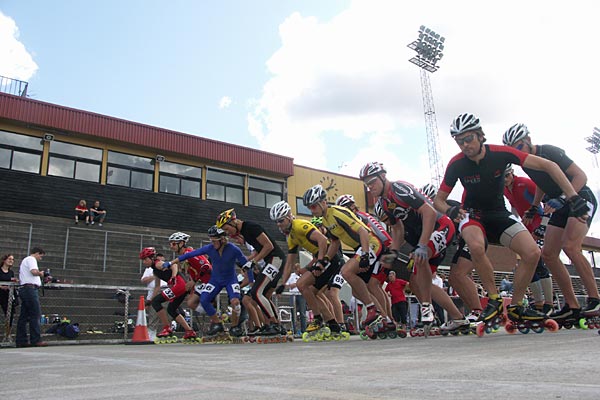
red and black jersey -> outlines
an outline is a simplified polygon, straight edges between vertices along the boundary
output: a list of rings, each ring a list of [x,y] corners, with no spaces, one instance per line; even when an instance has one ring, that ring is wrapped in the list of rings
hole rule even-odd
[[[548,160],[555,162],[571,182],[573,177],[566,174],[567,169],[574,163],[566,154],[563,149],[550,145],[537,145],[536,148],[535,155]],[[535,170],[528,168],[522,168],[549,198],[559,197],[563,192],[562,190],[546,172]]]
[[[421,235],[422,231],[422,217],[416,210],[420,208],[424,203],[432,203],[419,190],[409,183],[400,181],[390,182],[390,186],[388,192],[383,194],[381,204],[384,211],[388,216],[390,225],[396,224],[398,220],[403,222],[405,234],[405,240],[411,245],[416,246]],[[435,229],[439,228],[439,219],[445,216],[437,211],[438,217],[438,222],[436,222]]]
[[[508,164],[522,165],[528,154],[507,146],[493,145],[484,145],[486,150],[485,155],[478,163],[467,158],[463,153],[459,153],[451,159],[447,167],[440,190],[450,193],[459,179],[465,190],[465,194],[463,204],[465,209],[471,209],[490,211],[505,211],[504,192],[504,173]]]
[[[199,280],[204,283],[208,283],[210,279],[212,272],[212,266],[208,259],[203,255],[197,255],[199,256],[192,257],[186,260],[187,266],[187,272],[191,279],[195,282]],[[184,254],[188,253],[194,250],[192,247],[186,247]]]
[[[530,178],[515,176],[513,174],[513,179],[512,192],[505,186],[504,193],[512,207],[516,210],[520,217],[523,217],[526,211],[530,209],[534,199],[536,188],[535,184]],[[541,224],[542,217],[540,215],[542,211],[541,207],[538,207],[538,212],[534,217],[530,224],[525,227],[531,232]]]

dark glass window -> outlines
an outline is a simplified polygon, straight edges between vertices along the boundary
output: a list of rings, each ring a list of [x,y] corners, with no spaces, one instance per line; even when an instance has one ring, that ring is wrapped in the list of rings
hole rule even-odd
[[[50,143],[50,155],[48,169],[48,175],[57,176],[94,182],[100,182],[100,175],[102,156],[102,150],[100,149],[56,141]]]
[[[108,160],[107,183],[115,185],[124,186],[150,191],[153,190],[153,173],[154,169],[153,160],[149,158],[109,151],[108,156]]]
[[[0,168],[5,168],[14,170],[39,174],[41,170],[41,159],[43,146],[41,138],[33,137],[0,130]]]
[[[209,169],[207,172],[207,199],[214,200],[224,201],[232,203],[243,204],[244,198],[244,177],[243,175],[222,171]]]
[[[283,183],[281,182],[267,180],[254,177],[249,177],[249,205],[269,208],[276,203],[283,199]]]
[[[312,216],[312,214],[309,208],[305,206],[304,206],[302,197],[297,197],[296,200],[296,206],[297,214],[301,214],[305,215]]]
[[[196,167],[164,161],[160,163],[159,192],[176,194],[193,197],[200,197],[201,191],[202,169],[198,167]]]

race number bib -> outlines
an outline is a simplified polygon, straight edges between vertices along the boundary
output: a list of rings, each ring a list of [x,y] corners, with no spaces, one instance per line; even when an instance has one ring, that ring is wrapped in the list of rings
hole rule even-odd
[[[165,297],[169,300],[171,300],[175,298],[176,297],[174,293],[171,289],[172,288],[167,288],[162,291],[164,297]]]
[[[212,293],[212,292],[215,288],[215,286],[209,283],[208,283],[206,284],[205,284],[202,290],[202,293]]]
[[[277,268],[270,264],[267,264],[263,270],[262,273],[263,274],[270,278],[272,280],[274,279],[279,271]]]
[[[342,287],[345,283],[346,282],[344,278],[343,278],[341,274],[338,274],[334,276],[332,283],[337,286]]]

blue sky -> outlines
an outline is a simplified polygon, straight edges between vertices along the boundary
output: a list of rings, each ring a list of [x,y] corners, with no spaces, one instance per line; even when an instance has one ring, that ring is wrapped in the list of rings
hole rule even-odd
[[[489,143],[500,143],[502,132],[517,121],[529,125],[534,143],[550,143],[563,147],[588,174],[589,182],[598,195],[600,176],[584,140],[600,122],[600,75],[596,72],[600,59],[597,49],[596,15],[600,15],[600,4],[594,1],[576,1],[576,7],[567,8],[562,1],[506,1],[495,4],[477,1],[430,1],[426,3],[384,0],[133,1],[84,2],[80,1],[3,0],[0,4],[0,74],[29,81],[32,98],[291,156],[299,164],[356,176],[361,165],[368,161],[384,161],[393,179],[404,179],[420,186],[429,181],[427,146],[418,69],[407,61],[414,53],[405,46],[416,38],[421,23],[446,36],[446,49],[440,70],[431,76],[443,161],[447,162],[459,149],[450,139],[447,126],[458,113],[471,112],[481,117]]]

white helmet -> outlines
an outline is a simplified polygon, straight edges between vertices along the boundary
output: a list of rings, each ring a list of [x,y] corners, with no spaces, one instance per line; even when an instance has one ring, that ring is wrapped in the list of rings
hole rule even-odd
[[[362,167],[359,174],[359,179],[363,180],[368,177],[381,174],[382,173],[387,173],[383,164],[378,162],[369,162]]]
[[[306,191],[303,196],[303,203],[307,208],[317,203],[320,201],[325,200],[327,196],[326,192],[321,185],[315,185]]]
[[[190,235],[187,234],[182,232],[175,232],[168,238],[169,242],[173,242],[172,241],[176,242],[183,241],[185,244],[190,239]]]
[[[285,217],[288,216],[291,211],[291,208],[289,204],[285,201],[279,201],[271,207],[270,212],[270,216],[271,220],[276,221]]]
[[[476,130],[481,128],[480,121],[477,117],[472,114],[468,113],[463,113],[454,119],[450,127],[450,132],[453,137],[457,136],[468,131]]]
[[[512,166],[513,165],[509,163],[506,167],[504,173],[505,175],[509,173],[514,173],[514,171]]]
[[[352,204],[356,203],[355,202],[353,195],[349,194],[345,194],[338,197],[335,203],[337,206],[348,207]]]
[[[521,123],[517,123],[509,128],[503,135],[503,143],[507,146],[511,146],[515,143],[522,139],[523,139],[529,135],[529,131],[526,125]]]
[[[434,199],[437,194],[437,189],[434,185],[430,184],[427,184],[422,187],[421,192],[432,200]]]

